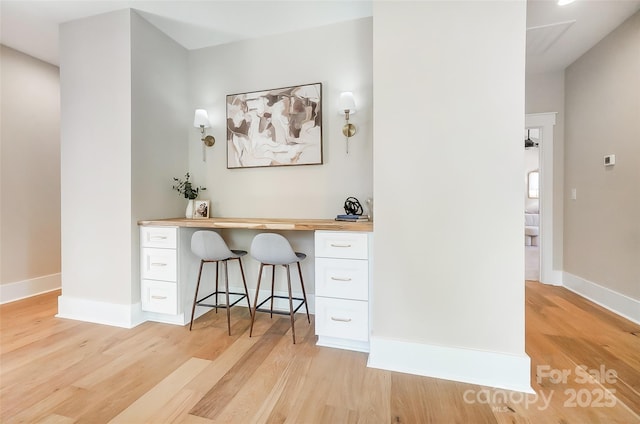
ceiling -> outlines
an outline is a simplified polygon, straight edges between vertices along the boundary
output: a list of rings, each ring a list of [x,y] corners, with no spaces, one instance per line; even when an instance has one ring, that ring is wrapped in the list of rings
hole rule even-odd
[[[58,66],[58,24],[124,8],[134,8],[147,20],[187,49],[194,49],[241,40],[288,32],[371,16],[373,3],[368,0],[305,0],[282,1],[268,0],[196,0],[192,1],[104,0],[47,1],[13,0],[0,0],[0,43]],[[640,8],[640,0],[580,0],[566,6],[558,6],[555,0],[527,0],[527,73],[538,73],[564,69]]]

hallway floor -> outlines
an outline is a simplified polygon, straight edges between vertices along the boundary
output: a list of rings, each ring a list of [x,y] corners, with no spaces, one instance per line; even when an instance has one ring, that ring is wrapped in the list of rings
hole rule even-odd
[[[539,281],[540,275],[540,271],[539,246],[525,246],[525,280]]]

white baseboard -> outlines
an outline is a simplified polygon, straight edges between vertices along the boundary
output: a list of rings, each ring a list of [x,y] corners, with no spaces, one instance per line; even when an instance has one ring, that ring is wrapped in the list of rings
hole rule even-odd
[[[61,288],[61,273],[56,273],[22,281],[4,284],[0,285],[0,304],[11,302],[44,293],[59,289]]]
[[[140,311],[141,307],[139,303],[131,305],[119,304],[76,298],[72,298],[62,295],[58,297],[58,313],[56,317],[95,323],[125,328],[132,328],[141,323],[143,319]]]
[[[371,337],[368,363],[369,367],[468,383],[528,393],[534,393],[530,383],[530,359],[526,354],[516,355],[495,352],[422,344],[375,337]]]
[[[184,325],[190,321],[191,302],[182,314],[176,315],[160,314],[142,311],[140,303],[129,305],[116,304],[91,300],[72,298],[63,295],[58,297],[58,312],[57,317],[127,328],[132,328],[148,320],[179,325]],[[275,299],[273,308],[288,311],[289,306],[288,300],[280,299]],[[307,293],[307,300],[310,314],[314,314],[315,296]],[[202,307],[196,309],[196,318],[207,312],[209,308]],[[267,290],[260,290],[260,300],[266,298],[271,292]],[[244,288],[235,287],[231,286],[230,292],[243,292]],[[255,290],[249,290],[251,305],[254,301]],[[288,296],[287,292],[276,291],[275,295]],[[248,307],[244,299],[235,306],[241,306]],[[302,298],[302,293],[294,293],[293,297]],[[306,314],[304,306],[296,312]],[[296,300],[293,307],[297,305]]]
[[[563,281],[564,287],[585,298],[637,324],[640,324],[640,301],[602,286],[569,273],[565,271]]]
[[[319,346],[334,348],[350,350],[367,353],[369,352],[369,342],[367,341],[350,340],[339,338],[325,336],[319,335],[316,345]]]
[[[540,282],[550,285],[561,286],[563,285],[563,272],[558,270],[550,270],[550,271],[541,275]]]

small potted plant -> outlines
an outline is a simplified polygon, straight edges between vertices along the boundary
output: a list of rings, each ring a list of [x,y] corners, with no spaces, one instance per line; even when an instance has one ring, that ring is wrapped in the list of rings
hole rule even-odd
[[[190,180],[190,174],[188,171],[185,175],[184,179],[178,178],[173,178],[175,184],[171,187],[175,190],[186,199],[188,199],[187,208],[185,214],[186,218],[193,218],[193,200],[197,198],[200,191],[206,190],[206,188],[201,186],[194,187],[194,186]]]

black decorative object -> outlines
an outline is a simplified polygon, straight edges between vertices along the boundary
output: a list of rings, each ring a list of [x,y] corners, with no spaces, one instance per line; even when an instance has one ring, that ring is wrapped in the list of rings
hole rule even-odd
[[[362,215],[363,211],[362,205],[360,203],[357,198],[353,197],[349,197],[345,200],[344,205],[344,209],[346,214],[349,215]]]
[[[525,139],[525,149],[529,149],[534,147],[538,147],[539,143],[533,141],[530,137],[530,130],[527,130],[527,139]]]

